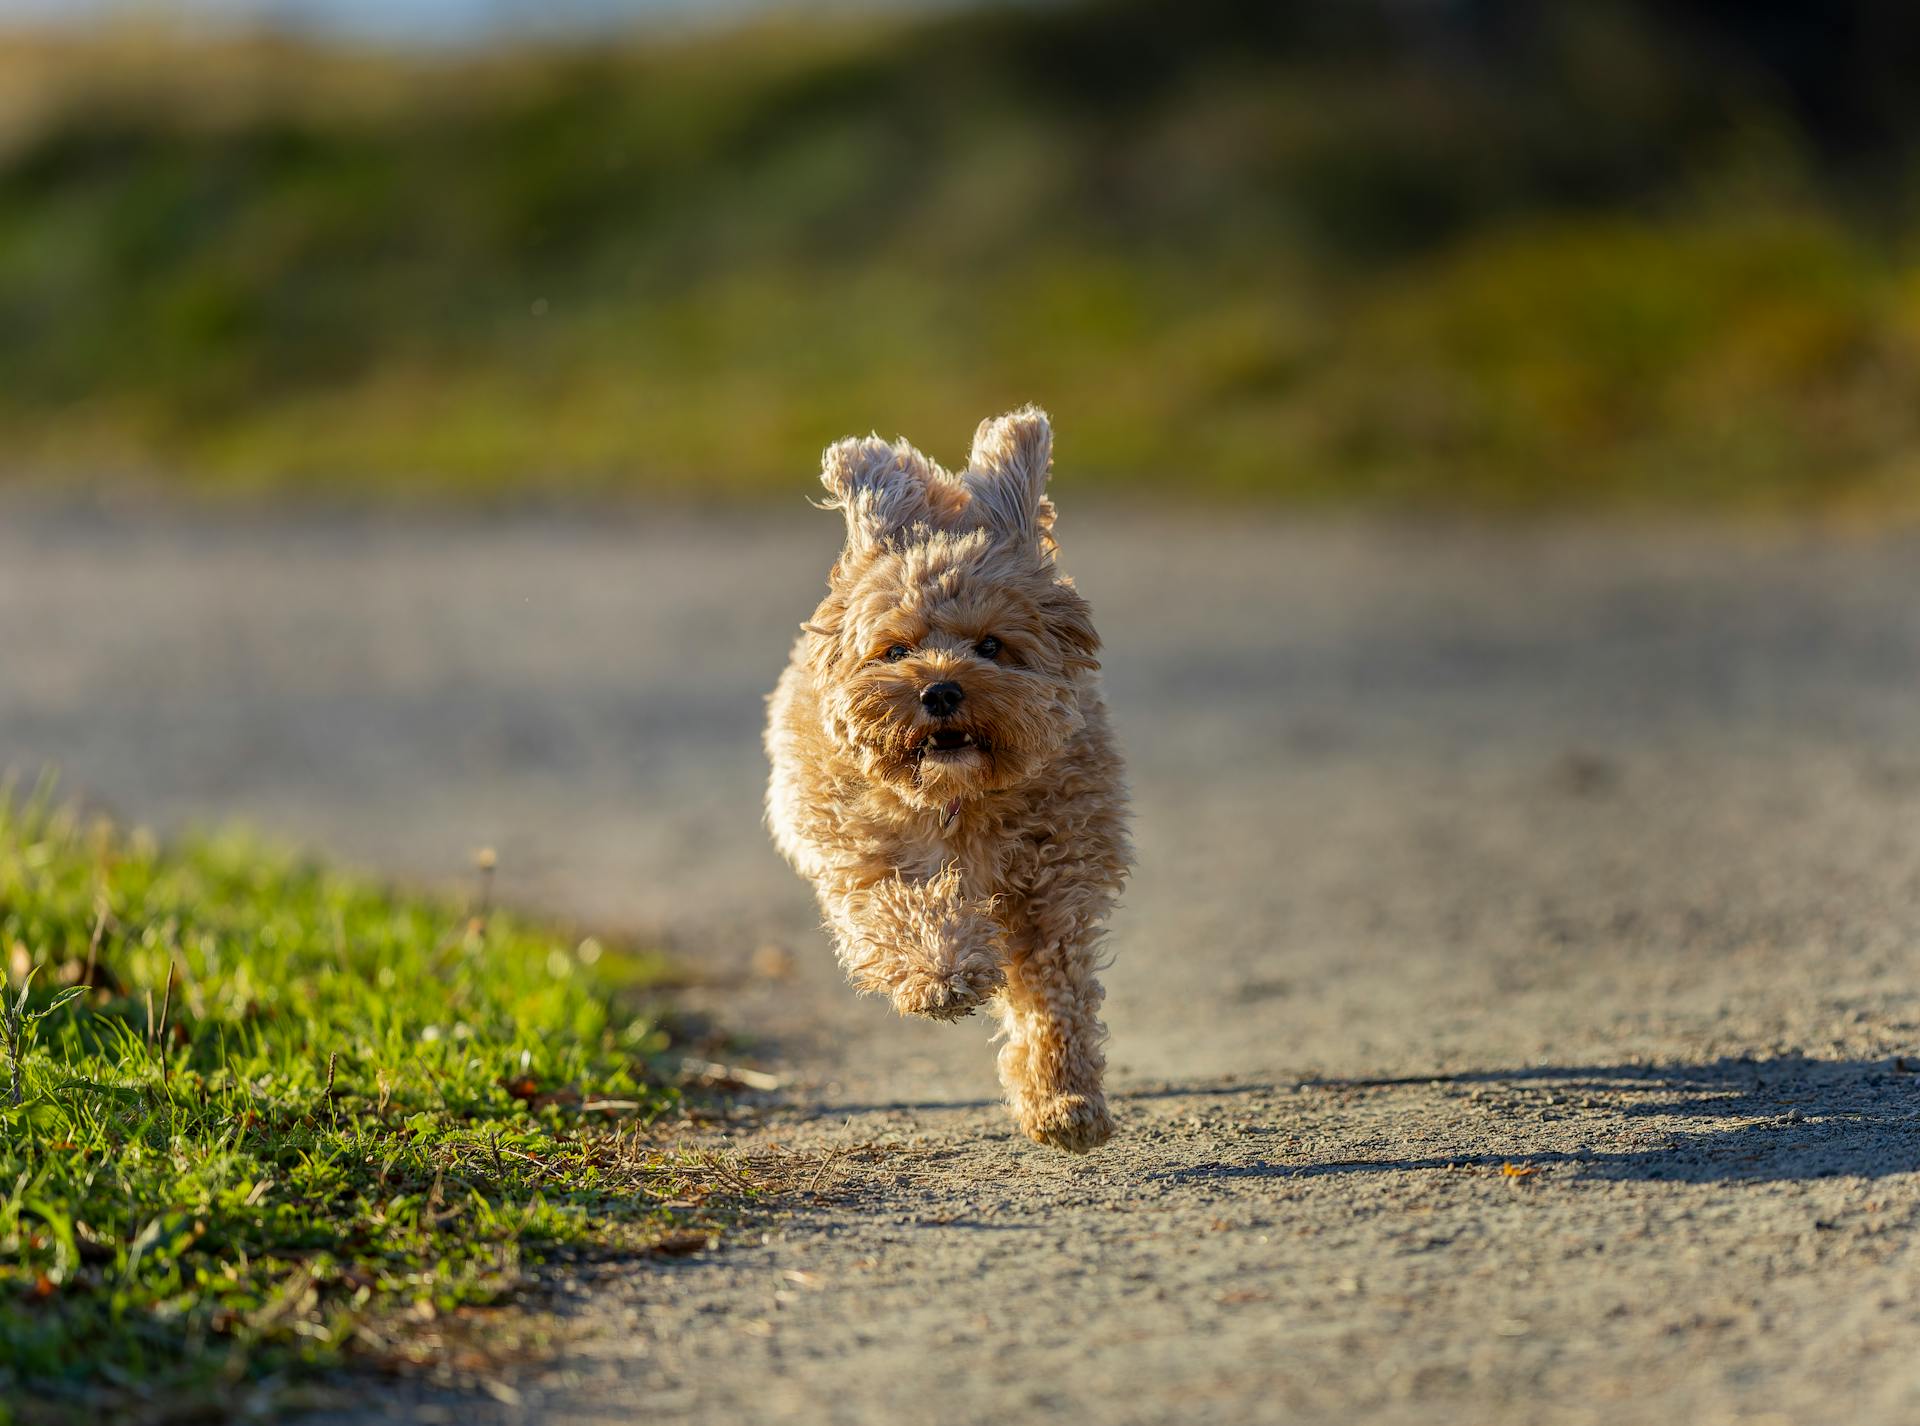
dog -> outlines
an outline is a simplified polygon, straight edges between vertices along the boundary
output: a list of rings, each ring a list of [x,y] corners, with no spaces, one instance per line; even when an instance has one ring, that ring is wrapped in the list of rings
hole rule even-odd
[[[1124,772],[1100,688],[1099,639],[1086,601],[1056,566],[1055,509],[1046,492],[1053,440],[1047,414],[1031,406],[981,423],[965,470],[950,474],[907,443],[850,437],[824,451],[821,481],[846,522],[846,545],[769,701],[767,823],[780,852],[814,886],[840,961],[857,991],[888,996],[899,1013],[950,1022],[992,1005],[1004,1038],[997,1065],[1012,1116],[1033,1141],[1075,1153],[1102,1145],[1115,1129],[1103,1090],[1101,936],[1132,862]]]

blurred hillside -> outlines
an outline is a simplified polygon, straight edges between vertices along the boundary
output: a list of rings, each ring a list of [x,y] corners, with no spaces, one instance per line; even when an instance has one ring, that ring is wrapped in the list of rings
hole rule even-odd
[[[764,19],[727,34],[486,54],[409,55],[142,31],[0,40],[0,464],[13,480],[151,478],[207,489],[352,495],[703,493],[804,489],[817,448],[847,431],[904,432],[951,461],[979,416],[1032,398],[1055,410],[1065,462],[1083,483],[1396,507],[1512,509],[1559,505],[1920,508],[1920,259],[1913,202],[1920,173],[1920,15],[1893,6],[1682,0],[1338,0],[1291,4],[1082,2],[886,21]]]

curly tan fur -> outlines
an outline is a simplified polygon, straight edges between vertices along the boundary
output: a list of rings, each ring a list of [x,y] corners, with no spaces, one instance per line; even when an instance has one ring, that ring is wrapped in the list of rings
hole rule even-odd
[[[991,1002],[1002,1024],[999,1072],[1017,1123],[1033,1140],[1076,1152],[1098,1147],[1114,1130],[1104,1097],[1099,938],[1130,863],[1124,782],[1099,685],[1098,642],[1087,604],[1055,566],[1054,506],[1044,493],[1052,458],[1048,417],[1032,407],[981,423],[966,469],[950,474],[907,444],[849,438],[824,452],[822,482],[847,521],[847,545],[829,575],[829,592],[808,623],[770,700],[768,822],[781,852],[814,885],[839,956],[856,990],[887,995],[901,1013],[951,1021]],[[945,711],[922,696],[936,684],[958,685],[959,705]]]

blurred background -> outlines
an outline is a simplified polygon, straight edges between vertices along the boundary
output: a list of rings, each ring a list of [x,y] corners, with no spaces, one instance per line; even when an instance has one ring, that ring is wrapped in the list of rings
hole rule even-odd
[[[1871,0],[1334,0],[768,6],[747,0],[180,0],[0,0],[0,475],[16,486],[361,502],[748,500],[805,486],[815,450],[848,431],[906,432],[951,462],[980,414],[1034,399],[1053,410],[1080,489],[1317,507],[1484,512],[1579,508],[1886,516],[1915,508],[1920,410],[1920,10]]]

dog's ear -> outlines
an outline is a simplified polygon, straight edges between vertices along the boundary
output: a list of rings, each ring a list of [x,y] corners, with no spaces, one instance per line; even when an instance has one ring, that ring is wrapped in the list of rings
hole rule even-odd
[[[935,503],[929,492],[942,475],[926,457],[903,440],[891,445],[874,435],[864,438],[848,438],[829,446],[823,454],[821,480],[829,495],[824,507],[843,509],[847,523],[847,547],[858,550],[879,544],[908,526],[932,518]]]
[[[1053,580],[1046,598],[1041,601],[1042,617],[1059,645],[1068,672],[1098,670],[1101,641],[1093,625],[1090,605],[1066,577]]]
[[[973,507],[983,524],[1022,543],[1031,543],[1051,553],[1054,507],[1044,492],[1051,468],[1052,440],[1049,418],[1039,407],[1030,405],[1019,410],[983,421],[976,430],[965,480]]]

